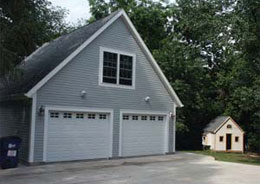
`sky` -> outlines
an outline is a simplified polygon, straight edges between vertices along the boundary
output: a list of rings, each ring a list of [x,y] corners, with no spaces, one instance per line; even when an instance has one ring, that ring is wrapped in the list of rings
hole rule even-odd
[[[48,0],[55,6],[59,6],[68,10],[69,12],[68,17],[67,15],[66,21],[69,23],[77,23],[79,19],[85,19],[83,20],[90,18],[91,14],[90,15],[90,10],[88,2],[88,0]],[[176,0],[170,0],[170,2],[174,2]]]
[[[69,13],[66,19],[67,22],[77,23],[78,19],[87,19],[91,16],[89,7],[88,0],[48,0],[55,6],[59,6],[68,10],[69,12]]]

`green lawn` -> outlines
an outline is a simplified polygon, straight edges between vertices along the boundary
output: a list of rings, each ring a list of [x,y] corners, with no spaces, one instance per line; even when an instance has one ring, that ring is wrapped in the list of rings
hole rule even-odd
[[[260,165],[260,156],[258,155],[259,156],[252,154],[233,153],[217,152],[212,151],[206,150],[208,151],[189,151],[189,152],[206,155],[211,156],[213,156],[215,159],[216,160],[230,162],[242,163],[247,164]]]

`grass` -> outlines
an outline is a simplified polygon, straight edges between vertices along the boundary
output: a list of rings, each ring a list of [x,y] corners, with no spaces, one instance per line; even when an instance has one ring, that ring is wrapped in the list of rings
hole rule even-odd
[[[206,155],[211,156],[215,158],[215,160],[221,161],[232,162],[248,164],[256,165],[260,165],[260,156],[255,154],[245,153],[246,154],[238,153],[234,153],[220,152],[216,152],[208,150],[204,150],[206,151],[189,151],[189,152]]]

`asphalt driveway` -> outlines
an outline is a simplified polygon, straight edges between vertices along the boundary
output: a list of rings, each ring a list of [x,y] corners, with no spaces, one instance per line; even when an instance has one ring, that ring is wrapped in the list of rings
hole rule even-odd
[[[147,157],[111,160],[80,162],[62,163],[28,167],[24,166],[20,166],[19,168],[6,170],[0,170],[0,184],[84,184],[131,184],[135,183],[148,184],[168,184],[172,183],[181,184],[228,184],[232,183],[239,184],[259,184],[260,180],[260,167],[249,165],[224,162],[216,161],[211,157],[187,153],[177,153],[173,155]]]

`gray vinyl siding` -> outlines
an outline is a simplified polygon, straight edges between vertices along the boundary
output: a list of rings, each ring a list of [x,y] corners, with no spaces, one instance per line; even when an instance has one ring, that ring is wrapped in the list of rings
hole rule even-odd
[[[28,161],[29,147],[29,133],[30,131],[31,107],[30,105],[24,102],[20,101],[15,101],[13,102],[1,102],[0,107],[0,137],[11,136],[17,136],[21,138],[22,142],[20,152],[20,158],[23,160]]]
[[[114,110],[113,135],[113,157],[117,157],[119,150],[119,123],[120,109],[126,109],[150,111],[161,111],[168,112],[173,111],[173,101],[149,62],[137,43],[122,20],[118,19],[69,63],[42,87],[37,93],[37,109],[42,105],[66,106],[96,108],[110,108]],[[136,80],[135,89],[124,89],[120,88],[99,86],[99,63],[100,47],[104,47],[136,54]],[[43,131],[44,117],[36,115],[35,160],[37,162],[42,161],[43,143]],[[84,89],[87,93],[85,98],[80,98],[80,92]],[[147,96],[151,96],[151,100],[148,104],[143,100]],[[169,146],[171,152],[172,150],[172,135],[170,134]],[[172,122],[170,122],[170,127],[172,128]],[[168,132],[172,134],[172,130]]]

